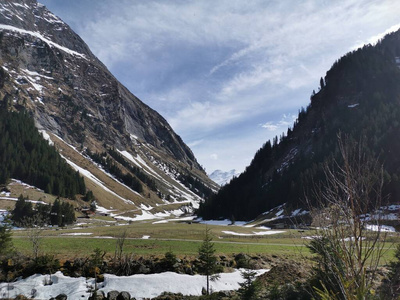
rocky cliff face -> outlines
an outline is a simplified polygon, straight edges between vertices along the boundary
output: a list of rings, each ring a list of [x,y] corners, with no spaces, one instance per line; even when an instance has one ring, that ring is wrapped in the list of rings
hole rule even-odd
[[[123,198],[121,211],[132,208],[125,204],[131,202],[139,210],[134,214],[140,214],[144,204],[147,212],[155,213],[164,211],[159,209],[151,210],[157,206],[175,204],[171,209],[176,209],[185,204],[196,205],[205,192],[189,183],[185,185],[181,182],[200,182],[202,187],[215,188],[214,183],[209,180],[190,150],[160,115],[142,102],[116,80],[103,64],[93,55],[87,45],[61,20],[35,0],[4,0],[0,5],[0,62],[2,67],[0,85],[0,98],[16,109],[28,109],[34,117],[38,128],[45,131],[74,167],[86,170],[97,167],[86,154],[85,148],[95,153],[105,152],[112,148],[120,152],[125,162],[114,162],[124,173],[129,173],[129,164],[138,168],[155,182],[156,188],[149,188],[142,177],[143,192],[139,193],[119,190],[124,187],[118,179],[114,187],[107,186],[99,190],[98,185],[92,186],[100,204],[116,208]],[[95,177],[103,183],[108,180],[100,178],[111,174],[92,171],[91,176],[86,173],[87,181],[96,182]]]

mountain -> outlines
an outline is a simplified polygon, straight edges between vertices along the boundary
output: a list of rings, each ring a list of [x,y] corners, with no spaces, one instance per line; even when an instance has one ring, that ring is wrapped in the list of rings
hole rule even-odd
[[[209,178],[219,185],[222,186],[226,184],[234,177],[239,175],[240,173],[238,172],[234,169],[231,170],[227,172],[225,172],[220,170],[216,170],[209,174]]]
[[[27,111],[34,119],[36,126],[73,168],[85,176],[86,187],[93,192],[98,205],[110,209],[122,217],[165,215],[190,211],[206,196],[210,195],[219,188],[209,179],[189,148],[173,130],[164,118],[137,98],[121,84],[93,54],[81,38],[72,31],[70,27],[35,0],[5,0],[0,3],[0,97],[4,107],[16,111]]]
[[[368,45],[347,54],[335,62],[324,78],[320,78],[320,91],[312,93],[309,105],[305,108],[301,108],[293,127],[288,129],[287,133],[266,142],[262,148],[257,151],[251,163],[242,174],[220,189],[217,195],[209,197],[199,208],[198,214],[204,218],[228,218],[232,216],[237,220],[250,220],[265,212],[284,204],[289,212],[304,206],[304,195],[310,195],[315,185],[324,180],[324,165],[339,159],[338,135],[347,136],[349,141],[354,140],[363,144],[363,151],[372,157],[378,158],[383,165],[385,178],[384,195],[390,195],[390,201],[395,202],[400,199],[400,145],[399,141],[400,127],[400,31],[388,35],[374,46]]]

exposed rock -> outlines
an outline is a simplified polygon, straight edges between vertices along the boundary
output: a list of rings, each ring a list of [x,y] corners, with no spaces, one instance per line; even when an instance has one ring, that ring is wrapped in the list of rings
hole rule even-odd
[[[122,291],[122,293],[121,291],[117,297],[117,300],[131,300],[131,296],[130,293],[126,292],[127,291]]]
[[[117,298],[119,294],[119,292],[114,290],[113,291],[109,291],[107,294],[107,300],[117,300]]]
[[[58,300],[67,300],[67,295],[62,293],[62,294],[57,295],[55,299]]]
[[[92,296],[90,296],[88,300],[102,300],[106,299],[105,294],[103,291],[98,290],[94,292]]]

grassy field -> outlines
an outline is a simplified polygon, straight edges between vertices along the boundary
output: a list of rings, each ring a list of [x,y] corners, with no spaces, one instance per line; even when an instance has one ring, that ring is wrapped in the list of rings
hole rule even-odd
[[[238,234],[252,234],[266,230],[262,229],[234,226],[220,226],[189,223],[172,222],[156,224],[150,221],[144,222],[137,222],[127,225],[116,225],[103,217],[93,224],[88,224],[65,229],[46,229],[41,232],[42,239],[41,248],[42,253],[52,254],[61,259],[89,256],[96,248],[106,251],[109,256],[114,255],[116,239],[125,231],[127,236],[123,252],[143,256],[162,256],[169,250],[180,256],[195,256],[203,239],[206,228],[210,228],[217,254],[230,256],[239,253],[258,254],[276,256],[295,259],[299,257],[310,256],[309,250],[305,246],[308,241],[302,237],[312,236],[316,233],[312,231],[283,230],[279,233],[268,235],[236,236],[228,232],[234,232]],[[29,232],[25,230],[14,231],[14,244],[17,250],[26,254],[30,254],[31,246],[28,238]],[[387,251],[382,262],[385,264],[393,258],[394,248],[391,244],[400,242],[398,235],[392,235],[387,245]]]

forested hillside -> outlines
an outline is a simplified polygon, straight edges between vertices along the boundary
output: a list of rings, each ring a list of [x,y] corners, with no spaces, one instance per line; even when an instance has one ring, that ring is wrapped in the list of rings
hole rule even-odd
[[[363,143],[365,152],[372,157],[378,158],[383,163],[385,171],[384,194],[390,194],[390,201],[397,201],[400,196],[400,156],[400,139],[400,72],[399,68],[400,44],[400,32],[389,34],[375,46],[368,45],[347,54],[334,63],[332,67],[320,81],[320,87],[317,93],[313,92],[308,107],[299,111],[298,117],[292,128],[288,129],[287,133],[268,141],[255,155],[251,163],[241,175],[222,188],[218,194],[207,199],[199,208],[198,214],[204,218],[232,218],[249,220],[264,212],[286,202],[294,208],[304,205],[304,195],[308,194],[313,187],[324,178],[323,169],[324,164],[329,163],[338,158],[338,134],[345,135],[350,139]]]
[[[25,112],[11,112],[6,108],[7,101],[3,99],[3,105],[0,109],[0,184],[4,184],[9,178],[15,178],[44,190],[47,194],[48,193],[63,197],[74,198],[76,194],[85,194],[86,190],[85,184],[82,176],[77,172],[73,170],[52,146],[42,137],[35,126],[32,118]]]

